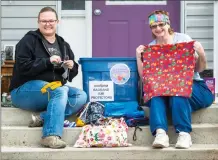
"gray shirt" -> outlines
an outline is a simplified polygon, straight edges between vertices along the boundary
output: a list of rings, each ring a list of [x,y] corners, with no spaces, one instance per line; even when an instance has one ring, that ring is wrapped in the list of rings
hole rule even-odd
[[[44,40],[45,44],[45,45],[50,53],[52,55],[50,56],[56,55],[61,57],[61,54],[58,42],[57,41],[56,39],[54,43],[51,43],[46,40]]]
[[[191,37],[187,35],[182,33],[174,32],[173,44],[177,43],[186,42],[192,41],[192,38]],[[194,76],[193,79],[196,80],[202,80],[198,72],[194,72]],[[155,45],[156,43],[156,39],[153,40],[153,41],[148,44],[150,45]],[[198,57],[198,55],[195,51],[195,56]]]

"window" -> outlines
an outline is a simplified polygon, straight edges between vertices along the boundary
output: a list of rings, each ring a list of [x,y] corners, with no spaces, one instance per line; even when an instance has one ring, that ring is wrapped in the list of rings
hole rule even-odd
[[[106,0],[106,5],[165,5],[167,4],[167,0]]]
[[[111,1],[144,1],[142,2],[147,1],[165,1],[163,0],[108,0]]]
[[[85,10],[85,0],[63,0],[61,1],[62,5],[62,10]]]

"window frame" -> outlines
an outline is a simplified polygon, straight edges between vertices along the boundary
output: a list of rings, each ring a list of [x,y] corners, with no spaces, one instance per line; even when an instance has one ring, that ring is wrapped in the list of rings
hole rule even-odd
[[[87,1],[84,0],[84,9],[75,9],[77,10],[69,9],[62,9],[62,2],[65,0],[60,0],[61,8],[62,11],[81,11],[85,10],[85,2]]]
[[[162,0],[153,1],[147,0],[149,1],[114,1],[106,0],[105,4],[108,5],[167,5],[167,0],[164,0],[160,1]]]

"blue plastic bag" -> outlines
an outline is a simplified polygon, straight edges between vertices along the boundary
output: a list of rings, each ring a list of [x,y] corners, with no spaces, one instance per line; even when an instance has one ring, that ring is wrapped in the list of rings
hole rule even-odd
[[[139,109],[139,106],[137,101],[130,101],[126,102],[113,102],[105,103],[105,107],[104,116],[107,117],[120,117],[131,118],[144,117],[145,115],[144,111]]]

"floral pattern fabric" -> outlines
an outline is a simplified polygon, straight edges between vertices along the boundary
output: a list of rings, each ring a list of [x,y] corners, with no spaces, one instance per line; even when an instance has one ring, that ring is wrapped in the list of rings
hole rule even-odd
[[[143,57],[143,78],[144,100],[146,102],[156,96],[179,96],[190,97],[192,93],[193,75],[194,75],[195,61],[193,45],[194,41],[186,42],[174,44],[160,45],[146,45],[144,50]]]
[[[119,118],[121,119],[102,119],[103,122],[104,120],[104,125],[97,125],[99,126],[93,125],[87,125],[83,126],[81,134],[80,133],[79,138],[76,142],[74,146],[75,147],[85,148],[88,147],[126,147],[132,145],[128,143],[127,142],[127,135],[128,127],[123,118]]]

